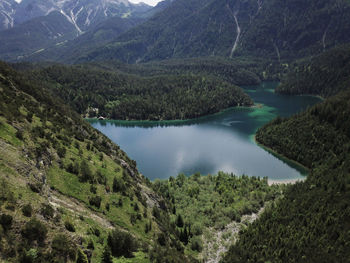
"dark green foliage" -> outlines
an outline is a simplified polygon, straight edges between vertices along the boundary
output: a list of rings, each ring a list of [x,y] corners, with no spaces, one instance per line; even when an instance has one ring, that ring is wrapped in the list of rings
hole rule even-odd
[[[31,77],[35,76],[38,80],[46,82],[53,92],[71,105],[78,113],[85,114],[92,108],[98,109],[92,117],[103,116],[114,119],[129,120],[156,120],[189,119],[218,112],[227,108],[242,105],[248,106],[253,104],[252,100],[239,88],[216,77],[192,75],[190,69],[179,75],[165,75],[149,77],[140,77],[123,73],[108,72],[85,66],[60,66],[56,65],[44,69],[38,72],[30,72]],[[210,72],[210,65],[202,65],[203,68],[207,67]],[[223,66],[225,70],[229,66]]]
[[[57,149],[57,153],[60,158],[64,158],[66,153],[66,148],[64,147],[60,147]]]
[[[114,177],[113,182],[113,192],[123,192],[127,189],[126,188],[125,184],[122,178],[118,177]]]
[[[111,250],[109,246],[105,246],[104,250],[103,251],[101,262],[102,263],[113,263],[112,255]]]
[[[97,187],[95,185],[91,184],[90,188],[90,192],[94,194],[98,193],[97,192]]]
[[[328,97],[337,94],[337,93],[350,87],[350,78],[349,74],[350,68],[350,45],[345,45],[334,48],[311,59],[296,64],[288,75],[283,79],[281,84],[277,87],[276,92],[287,94],[304,94],[319,95],[324,97]]]
[[[128,257],[132,257],[132,253],[137,250],[137,244],[133,237],[129,233],[116,229],[109,233],[107,241],[109,247],[111,251],[113,256],[118,257],[123,256]]]
[[[76,259],[77,250],[75,246],[69,238],[64,234],[58,234],[58,235],[54,237],[51,247],[52,247],[52,255],[56,260],[59,259],[63,260],[65,262],[69,261],[67,259],[74,260]]]
[[[78,253],[76,263],[88,263],[88,259],[85,253],[80,249],[78,249]]]
[[[99,196],[92,196],[94,197],[90,197],[89,200],[89,204],[98,208],[100,208],[101,204],[101,197]]]
[[[88,162],[85,159],[81,162],[80,167],[80,180],[84,182],[91,182],[93,179],[93,177],[91,169],[89,166]]]
[[[12,223],[13,221],[13,217],[10,215],[5,214],[1,214],[0,217],[0,224],[3,228],[6,231],[11,228]]]
[[[16,133],[16,137],[21,140],[23,140],[23,132],[20,130],[19,129]]]
[[[67,220],[68,221],[65,221],[64,225],[66,229],[70,232],[75,232],[75,228],[72,222]]]
[[[90,240],[88,243],[87,248],[91,250],[94,250],[95,248],[95,246],[93,240]]]
[[[178,227],[182,228],[184,225],[183,219],[181,215],[182,214],[178,214],[178,215],[176,219],[176,223],[177,227]]]
[[[34,218],[33,218],[25,224],[21,232],[23,237],[27,239],[27,240],[31,242],[35,240],[42,242],[46,239],[47,232],[48,232],[46,227],[43,223],[38,220]]]
[[[160,246],[166,246],[167,242],[167,239],[164,233],[162,233],[158,234],[158,236],[157,241]]]
[[[349,142],[350,126],[349,109],[350,91],[346,91],[319,104],[309,109],[304,113],[299,114],[289,119],[278,119],[268,124],[258,131],[255,138],[260,142],[291,159],[295,160],[309,168],[314,168],[324,163],[330,164],[335,157],[342,159],[346,157],[349,152],[350,146]]]
[[[48,219],[53,218],[54,214],[54,209],[48,204],[42,204],[41,213],[44,217]]]
[[[308,262],[347,262],[350,257],[348,246],[350,242],[350,227],[349,223],[350,209],[350,181],[349,177],[350,167],[350,91],[346,91],[328,99],[322,103],[313,107],[305,112],[287,119],[277,119],[259,130],[256,137],[259,142],[288,157],[299,162],[312,169],[305,182],[298,183],[287,188],[282,199],[274,206],[264,212],[259,220],[242,232],[236,245],[231,247],[223,262]]]
[[[201,239],[200,239],[197,237],[193,238],[192,237],[191,244],[191,249],[194,251],[201,252],[203,249],[203,245]]]
[[[27,204],[23,206],[22,211],[23,215],[27,217],[31,217],[32,213],[32,208],[31,204]]]

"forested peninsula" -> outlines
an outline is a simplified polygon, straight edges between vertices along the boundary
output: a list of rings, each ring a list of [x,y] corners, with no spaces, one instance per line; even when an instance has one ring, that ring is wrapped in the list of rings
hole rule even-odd
[[[27,72],[28,77],[38,82],[45,83],[54,95],[58,96],[69,104],[81,115],[92,118],[102,116],[109,119],[126,120],[182,120],[195,118],[219,112],[228,108],[238,106],[252,106],[254,101],[240,88],[233,84],[210,75],[204,75],[198,70],[196,75],[185,69],[178,74],[168,75],[164,74],[147,77],[116,71],[105,71],[89,66],[74,66],[52,65],[38,70]],[[241,70],[235,75],[247,74]],[[251,84],[251,79],[246,81]]]

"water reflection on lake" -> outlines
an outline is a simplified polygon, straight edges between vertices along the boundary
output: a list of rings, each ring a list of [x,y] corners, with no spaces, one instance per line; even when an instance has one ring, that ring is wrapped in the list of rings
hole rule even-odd
[[[286,163],[255,144],[252,138],[257,128],[279,115],[288,116],[319,102],[318,98],[307,96],[288,96],[273,93],[276,83],[264,83],[258,86],[244,87],[246,91],[260,107],[250,108],[239,108],[231,109],[219,114],[188,121],[150,122],[103,121],[89,120],[91,124],[119,145],[132,159],[136,160],[140,172],[152,180],[158,178],[168,178],[182,172],[188,175],[198,172],[205,174],[221,171],[231,172],[238,175],[243,174],[262,177],[267,176],[272,180],[288,180],[301,178],[302,169]]]

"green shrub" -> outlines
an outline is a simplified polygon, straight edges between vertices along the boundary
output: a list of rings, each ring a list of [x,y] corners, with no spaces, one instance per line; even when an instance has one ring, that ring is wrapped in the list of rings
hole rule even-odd
[[[102,200],[100,196],[93,196],[95,197],[90,197],[89,200],[89,204],[98,208],[100,208],[101,202]]]
[[[1,215],[0,216],[0,224],[3,228],[6,231],[11,228],[13,220],[13,217],[11,215],[3,214]]]
[[[78,249],[78,254],[76,263],[88,263],[88,259],[85,253],[80,249]]]
[[[48,232],[46,226],[38,220],[34,218],[33,218],[25,224],[25,225],[21,232],[22,236],[30,241],[32,241],[36,240],[40,242],[44,241],[46,239],[47,233]]]
[[[72,222],[68,221],[64,221],[66,222],[64,224],[66,229],[70,232],[75,232],[75,228]]]
[[[191,240],[191,248],[194,252],[195,251],[201,252],[203,249],[203,245],[202,241],[200,237],[196,236],[195,238],[194,236]]]
[[[27,217],[31,217],[32,213],[32,206],[29,204],[25,204],[27,205],[23,206],[22,211],[23,215]]]
[[[54,215],[54,211],[53,207],[52,207],[48,204],[42,204],[41,213],[45,218],[49,219],[53,217]]]
[[[69,259],[73,261],[76,259],[76,255],[77,253],[76,248],[74,244],[66,235],[62,234],[58,234],[58,235],[54,237],[51,247],[52,247],[52,255],[55,259],[59,259],[64,261],[65,262],[69,261],[67,260]]]
[[[124,182],[122,178],[116,177],[114,177],[113,182],[113,192],[122,192],[126,190],[126,187]]]
[[[108,245],[111,250],[113,256],[118,257],[122,256],[129,257],[127,258],[132,257],[132,252],[136,251],[137,250],[137,246],[136,242],[133,237],[129,233],[116,229],[109,233],[107,241]]]
[[[105,246],[102,256],[101,263],[113,263],[112,255],[110,247],[106,246]]]

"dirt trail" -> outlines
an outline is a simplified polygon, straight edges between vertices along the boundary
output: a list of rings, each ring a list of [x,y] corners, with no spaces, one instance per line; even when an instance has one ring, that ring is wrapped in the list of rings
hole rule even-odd
[[[50,204],[54,207],[59,208],[57,207],[62,207],[66,209],[74,214],[81,216],[90,218],[98,223],[102,226],[109,229],[113,229],[114,228],[110,222],[106,219],[89,209],[84,206],[86,205],[82,203],[77,200],[70,198],[69,198],[58,193],[53,191],[50,191],[48,199]]]
[[[242,216],[240,223],[234,221],[227,225],[221,230],[217,230],[211,227],[208,231],[212,235],[209,241],[203,237],[204,248],[202,253],[202,257],[205,263],[218,263],[222,258],[223,254],[227,252],[230,246],[235,243],[238,239],[238,235],[239,231],[257,219],[264,209],[265,208],[261,208],[258,212],[250,215],[246,215]]]

